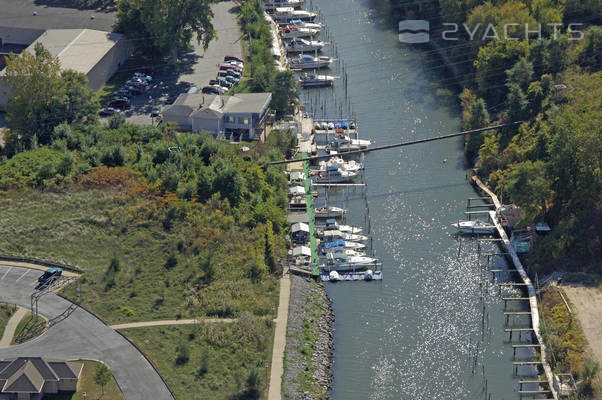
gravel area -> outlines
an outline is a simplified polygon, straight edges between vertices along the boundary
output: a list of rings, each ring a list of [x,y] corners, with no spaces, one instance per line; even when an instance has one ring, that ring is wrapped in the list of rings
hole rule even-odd
[[[312,280],[291,274],[291,294],[289,307],[284,386],[284,398],[294,400],[322,399],[327,398],[332,382],[330,367],[332,362],[333,340],[333,329],[334,315],[331,307],[331,303],[322,284],[317,283]],[[322,310],[322,317],[316,321],[309,321],[318,327],[319,337],[311,362],[315,370],[313,377],[314,381],[319,384],[319,393],[301,392],[300,387],[300,374],[308,368],[306,359],[300,352],[302,344],[301,338],[303,334],[302,328],[306,315],[307,302],[313,298],[317,292],[317,298]]]

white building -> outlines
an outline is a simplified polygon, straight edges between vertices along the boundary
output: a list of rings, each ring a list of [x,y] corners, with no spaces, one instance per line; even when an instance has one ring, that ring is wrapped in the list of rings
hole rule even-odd
[[[30,44],[25,50],[33,53],[36,43],[41,43],[53,56],[58,57],[62,69],[70,69],[86,74],[89,86],[95,91],[102,87],[117,70],[123,61],[129,57],[133,49],[131,41],[126,41],[124,35],[91,29],[52,29],[46,30],[5,27],[0,27],[0,42],[5,44],[24,45]],[[6,104],[11,95],[5,85],[3,79],[0,79],[0,106]],[[0,78],[4,75],[4,69],[0,74]]]
[[[272,97],[272,93],[250,93],[236,94],[231,96],[196,93],[187,93],[179,95],[172,105],[165,108],[162,113],[163,121],[177,123],[181,129],[195,131],[206,131],[215,135],[229,137],[233,134],[238,135],[247,140],[254,139],[263,133],[266,121],[269,115],[269,107]]]

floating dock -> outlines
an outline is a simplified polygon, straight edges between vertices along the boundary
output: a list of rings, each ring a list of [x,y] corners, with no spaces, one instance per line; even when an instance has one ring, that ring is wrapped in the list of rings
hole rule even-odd
[[[376,271],[372,273],[372,279],[366,279],[366,271],[356,271],[352,272],[338,272],[341,279],[337,281],[332,282],[347,281],[369,281],[371,280],[378,281],[383,279],[382,271]],[[322,282],[326,282],[330,281],[329,272],[325,271],[320,274],[320,279]]]

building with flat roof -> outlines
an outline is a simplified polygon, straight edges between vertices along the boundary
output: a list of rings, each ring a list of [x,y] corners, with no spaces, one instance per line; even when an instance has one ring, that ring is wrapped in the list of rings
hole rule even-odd
[[[133,49],[129,41],[121,34],[89,29],[51,29],[43,31],[35,29],[25,29],[0,27],[0,36],[3,46],[21,46],[33,38],[35,38],[24,51],[33,52],[36,44],[41,43],[53,56],[58,57],[62,69],[71,69],[86,75],[88,79],[88,84],[93,90],[97,90],[104,85],[107,81],[117,70],[123,61],[129,57]],[[11,95],[3,82],[0,82],[0,104],[6,104]],[[0,71],[0,77],[3,76],[4,71]]]
[[[269,117],[269,107],[272,97],[272,93],[244,93],[232,95],[219,95],[196,93],[186,93],[178,96],[174,103],[163,110],[162,114],[164,122],[176,122],[181,129],[195,131],[206,131],[221,137],[231,137],[231,135],[237,135],[247,140],[252,140],[263,133],[266,121]]]
[[[55,394],[61,392],[76,392],[79,379],[83,369],[83,364],[78,362],[55,360],[48,360],[38,357],[21,357],[0,361],[0,400],[42,400],[46,394]]]

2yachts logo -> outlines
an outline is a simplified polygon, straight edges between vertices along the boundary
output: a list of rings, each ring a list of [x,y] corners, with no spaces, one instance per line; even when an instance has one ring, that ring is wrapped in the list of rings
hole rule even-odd
[[[446,41],[458,41],[462,35],[465,39],[472,40],[520,40],[524,39],[529,40],[541,40],[543,36],[544,26],[550,38],[557,40],[564,24],[558,23],[538,24],[534,27],[528,24],[508,23],[497,27],[493,24],[483,25],[479,23],[470,28],[466,23],[460,25],[455,23],[443,23],[440,30],[442,39]],[[430,41],[430,25],[429,21],[423,20],[405,20],[399,22],[399,41],[403,43],[425,43]],[[584,25],[581,23],[572,23],[567,26],[568,40],[580,40],[585,36],[583,31],[577,29]]]
[[[405,20],[399,22],[399,41],[405,43],[424,43],[429,42],[430,38],[429,34],[430,26],[429,21],[423,20]]]

